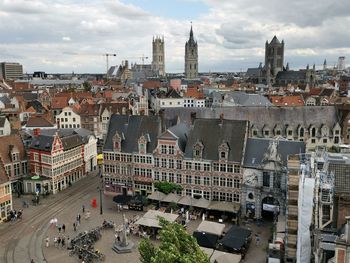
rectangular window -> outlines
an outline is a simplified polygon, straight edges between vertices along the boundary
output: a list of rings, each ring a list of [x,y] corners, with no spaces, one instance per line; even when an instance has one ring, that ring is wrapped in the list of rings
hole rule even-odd
[[[174,160],[172,159],[167,160],[169,161],[169,168],[173,169],[174,167]]]
[[[240,179],[234,179],[234,188],[238,188],[239,190],[240,186]]]
[[[270,173],[268,172],[263,172],[263,186],[266,187],[270,187]]]
[[[292,130],[288,130],[288,136],[292,136],[292,132],[293,134]]]
[[[233,194],[231,193],[226,193],[226,201],[228,202],[232,202],[233,196]]]
[[[192,163],[191,162],[187,162],[185,163],[186,167],[186,170],[191,170],[192,168]]]
[[[210,200],[210,192],[206,191],[203,192],[203,197],[208,200]]]
[[[200,176],[195,176],[195,183],[196,185],[200,185]]]
[[[167,181],[167,174],[164,172],[162,172],[162,181]]]
[[[238,165],[234,165],[234,173],[240,173],[240,166]]]
[[[204,177],[204,185],[209,186],[210,184],[210,178],[208,177]]]
[[[222,172],[226,172],[226,164],[220,164],[220,171]]]
[[[38,153],[34,153],[34,161],[39,161],[39,154]]]
[[[155,181],[159,181],[159,173],[160,172],[156,171],[154,173],[154,179]]]
[[[233,201],[236,202],[240,202],[240,197],[239,193],[233,193]]]
[[[210,164],[204,164],[204,171],[210,171]]]
[[[167,162],[165,161],[167,160],[162,158],[161,161],[161,167],[166,168],[166,164]]]
[[[174,153],[174,147],[175,146],[171,145],[168,147],[169,153],[169,154],[173,155]]]
[[[213,198],[212,196],[213,201],[218,201],[219,193],[215,191],[213,193]]]
[[[195,170],[198,171],[200,170],[200,163],[195,163]]]
[[[219,164],[218,163],[214,163],[213,166],[213,170],[215,171],[219,171]]]
[[[233,165],[232,164],[228,164],[227,167],[227,172],[229,173],[233,173]]]
[[[161,145],[161,152],[162,154],[166,154],[167,153],[166,150],[166,145]]]
[[[182,182],[182,175],[181,174],[177,174],[176,178],[176,182],[179,184],[183,183]]]
[[[174,173],[169,173],[169,182],[174,182]]]
[[[159,158],[155,158],[154,161],[155,163],[155,167],[159,167]]]
[[[182,160],[177,160],[176,163],[176,168],[178,169],[182,169]]]
[[[222,177],[220,177],[220,186],[222,187],[226,187],[226,178]]]
[[[190,189],[186,189],[186,195],[188,196],[192,196],[192,190]]]
[[[192,177],[190,175],[186,175],[186,183],[188,184],[192,184]]]
[[[226,186],[232,188],[233,184],[233,179],[231,178],[227,178],[226,184],[228,185]]]
[[[217,177],[213,177],[213,185],[215,186],[219,186],[219,178]]]

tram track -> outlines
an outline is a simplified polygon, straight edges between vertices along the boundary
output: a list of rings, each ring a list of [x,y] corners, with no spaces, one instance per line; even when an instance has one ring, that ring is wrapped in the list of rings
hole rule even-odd
[[[34,230],[30,234],[27,250],[28,261],[32,258],[38,260],[38,262],[42,262],[43,258],[43,253],[40,255],[36,255],[39,242],[41,247],[39,250],[42,251],[42,238],[39,241],[39,236],[42,237],[49,225],[49,220],[54,217],[65,209],[68,209],[75,205],[74,200],[78,200],[95,190],[98,185],[98,177],[90,176],[82,179],[65,192],[62,192],[62,196],[58,196],[51,202],[47,202],[47,207],[43,207],[38,210],[35,215],[31,216],[28,220],[24,219],[19,221],[0,232],[1,239],[1,243],[4,248],[3,263],[10,263],[19,262],[15,260],[16,256],[15,252],[21,239],[20,237],[26,233],[29,228]]]

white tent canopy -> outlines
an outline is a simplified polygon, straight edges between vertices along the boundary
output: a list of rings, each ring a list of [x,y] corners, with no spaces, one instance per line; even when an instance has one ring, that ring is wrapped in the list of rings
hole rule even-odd
[[[207,254],[209,258],[211,263],[237,263],[241,262],[241,255],[224,252],[208,248],[202,247],[200,247],[201,250],[206,254]]]
[[[202,221],[198,227],[196,231],[201,232],[211,233],[217,235],[217,236],[221,236],[223,233],[225,226],[225,224],[218,223],[214,222],[206,221]]]
[[[178,215],[176,214],[167,213],[155,210],[150,210],[145,214],[140,219],[136,221],[136,224],[145,226],[150,227],[162,228],[161,227],[159,224],[159,217],[161,217],[165,219],[170,222],[174,222],[178,217]]]

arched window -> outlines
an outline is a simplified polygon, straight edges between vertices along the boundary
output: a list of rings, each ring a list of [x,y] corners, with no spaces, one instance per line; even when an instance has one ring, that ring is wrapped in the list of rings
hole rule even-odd
[[[314,126],[311,130],[311,137],[315,137],[316,135],[316,129]]]
[[[302,126],[299,130],[299,137],[304,137],[304,129]]]

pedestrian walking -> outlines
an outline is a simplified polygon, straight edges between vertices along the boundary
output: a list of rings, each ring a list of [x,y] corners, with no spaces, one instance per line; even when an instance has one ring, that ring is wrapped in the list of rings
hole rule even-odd
[[[47,249],[49,246],[49,244],[50,240],[48,236],[47,236],[45,240],[46,244]]]
[[[61,225],[56,226],[58,227],[58,232],[61,233]]]
[[[61,243],[61,237],[58,237],[57,241],[58,245],[58,249]]]
[[[64,223],[62,226],[63,233],[64,232],[65,232],[66,227]]]
[[[62,245],[62,249],[65,245],[65,237],[62,237],[61,243]]]
[[[73,229],[75,233],[76,230],[76,223],[74,222],[73,225]]]
[[[256,235],[256,246],[259,246],[260,242],[260,236],[258,235]]]
[[[82,205],[82,212],[85,213],[85,205]]]
[[[54,246],[57,247],[57,237],[54,237]]]
[[[82,215],[78,214],[78,219],[80,225],[81,220],[81,216]]]
[[[76,218],[76,223],[78,227],[80,224],[79,213]]]

